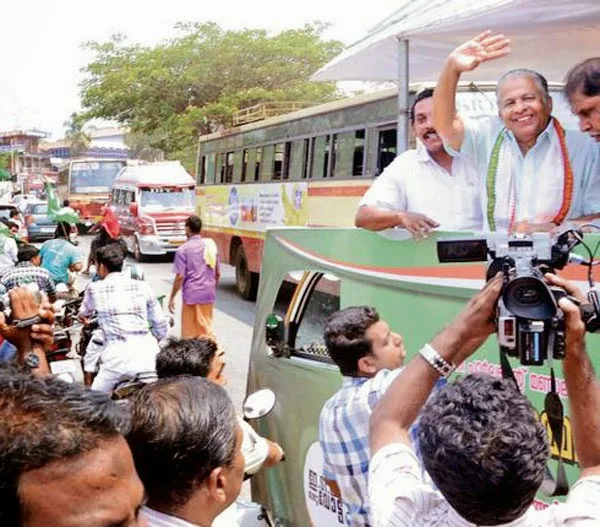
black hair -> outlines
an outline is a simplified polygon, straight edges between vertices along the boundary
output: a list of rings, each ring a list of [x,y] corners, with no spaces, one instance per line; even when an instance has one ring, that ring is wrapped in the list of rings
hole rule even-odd
[[[71,224],[65,221],[57,222],[55,233],[55,238],[58,239],[63,238],[69,241],[70,234],[71,230]]]
[[[82,385],[66,383],[54,377],[37,378],[14,367],[4,366],[0,369],[0,467],[0,524],[4,527],[16,527],[20,525],[22,512],[18,492],[20,478],[24,473],[41,468],[52,462],[81,455],[94,450],[103,442],[115,439],[127,430],[129,423],[128,415],[105,393],[90,390]]]
[[[7,227],[8,225],[9,229],[12,229],[14,227],[19,228],[18,224],[12,221],[8,221],[7,223]]]
[[[18,262],[30,262],[34,258],[39,255],[39,251],[36,247],[32,245],[26,244],[19,247],[17,256]]]
[[[10,211],[9,216],[11,218],[19,216],[20,212],[16,209],[14,209]]]
[[[116,272],[120,272],[122,269],[125,256],[121,243],[115,242],[99,248],[96,252],[96,260],[98,265],[105,265],[109,273]]]
[[[498,81],[496,87],[496,96],[498,101],[500,100],[499,95],[501,87],[507,79],[518,77],[528,77],[532,79],[536,85],[541,95],[545,101],[549,101],[550,97],[549,89],[547,79],[540,73],[530,69],[524,68],[520,68],[511,70],[503,74]]]
[[[236,445],[236,419],[233,404],[224,390],[218,385],[200,377],[182,376],[173,378],[161,379],[144,387],[131,398],[132,427],[127,439],[133,455],[137,471],[144,486],[151,507],[159,506],[170,511],[187,503],[196,490],[215,468],[231,466],[234,460]]]
[[[156,370],[158,378],[162,378],[173,377],[181,375],[188,375],[206,377],[210,371],[211,364],[218,350],[218,345],[214,340],[207,337],[200,337],[191,339],[173,340],[163,347],[156,357]]]
[[[414,124],[415,120],[415,108],[417,104],[421,101],[432,97],[434,93],[434,88],[427,88],[420,91],[416,96],[411,106],[409,114],[411,124]]]
[[[374,324],[379,321],[379,315],[374,307],[361,306],[346,308],[331,315],[324,325],[324,339],[329,355],[339,368],[343,376],[356,376],[358,372],[358,360],[372,352],[372,342],[366,335],[366,331]]]
[[[594,58],[590,58],[573,66],[566,75],[565,89],[565,94],[568,100],[576,93],[579,92],[586,97],[590,97],[600,95],[600,56]]]
[[[202,227],[202,223],[201,219],[197,216],[196,215],[192,215],[186,219],[185,226],[188,227],[193,234],[199,234],[201,231]]]
[[[433,394],[423,409],[419,420],[418,443],[424,466],[437,487],[452,507],[466,520],[477,525],[495,525],[508,523],[520,517],[530,506],[542,482],[549,455],[548,439],[546,429],[537,418],[531,404],[519,391],[513,381],[484,375],[469,375]]]
[[[64,199],[66,200],[63,200],[63,207],[69,207],[70,203],[68,199]]]

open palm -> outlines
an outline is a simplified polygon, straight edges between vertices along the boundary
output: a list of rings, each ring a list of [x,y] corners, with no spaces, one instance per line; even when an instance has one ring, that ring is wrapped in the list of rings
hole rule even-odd
[[[504,56],[510,53],[510,40],[502,35],[493,35],[489,30],[462,44],[458,47],[450,54],[450,58],[456,70],[460,73],[473,70],[483,62]]]

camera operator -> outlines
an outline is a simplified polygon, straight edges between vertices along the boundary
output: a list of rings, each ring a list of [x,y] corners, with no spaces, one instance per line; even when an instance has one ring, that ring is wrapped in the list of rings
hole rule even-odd
[[[583,471],[580,479],[571,490],[567,501],[539,512],[533,509],[532,502],[543,480],[549,455],[548,439],[545,427],[537,420],[530,404],[511,380],[470,375],[447,386],[427,400],[437,380],[474,353],[494,330],[493,317],[503,282],[499,274],[479,292],[452,324],[440,332],[410,363],[394,382],[372,414],[370,422],[371,461],[369,478],[372,525],[376,527],[444,525],[456,527],[477,525],[544,526],[598,525],[600,517],[600,387],[585,349],[585,327],[578,308],[565,297],[558,302],[566,317],[566,357],[563,364],[570,404],[576,450]],[[423,470],[412,448],[408,430],[419,413],[419,447],[423,465],[437,488],[423,483]],[[547,275],[548,281],[580,299],[584,298],[571,284],[553,275]]]

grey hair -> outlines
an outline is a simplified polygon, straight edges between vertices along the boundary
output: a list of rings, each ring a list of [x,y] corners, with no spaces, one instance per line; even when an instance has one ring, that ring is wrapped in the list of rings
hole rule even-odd
[[[524,68],[511,70],[503,74],[501,78],[498,80],[496,88],[496,95],[499,107],[500,105],[500,89],[504,83],[506,81],[513,78],[524,77],[528,77],[532,79],[536,85],[538,91],[542,94],[544,101],[548,101],[550,98],[548,83],[545,77],[536,71]]]
[[[127,440],[131,449],[137,471],[144,486],[151,506],[159,505],[169,510],[187,503],[196,490],[215,468],[230,466],[234,461],[236,444],[236,419],[233,404],[223,388],[201,377],[185,376],[161,379],[144,387],[132,399],[132,425]]]

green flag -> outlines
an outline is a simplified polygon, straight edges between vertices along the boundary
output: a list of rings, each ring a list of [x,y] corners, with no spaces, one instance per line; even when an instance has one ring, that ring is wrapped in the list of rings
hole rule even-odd
[[[76,224],[80,221],[79,216],[76,211],[75,211],[69,207],[62,207],[54,186],[50,180],[46,178],[44,184],[45,191],[47,196],[48,203],[47,208],[49,218],[56,222],[66,222],[70,224]]]
[[[0,181],[9,181],[13,178],[11,178],[11,174],[5,169],[4,168],[0,168]]]

